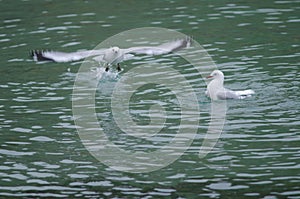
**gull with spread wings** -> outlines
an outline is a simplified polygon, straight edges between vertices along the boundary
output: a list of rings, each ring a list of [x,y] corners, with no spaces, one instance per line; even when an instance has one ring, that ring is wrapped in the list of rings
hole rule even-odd
[[[106,63],[106,71],[108,71],[110,66],[117,65],[117,70],[119,71],[121,70],[120,65],[121,62],[130,59],[136,55],[144,54],[145,55],[160,55],[169,53],[191,46],[191,38],[187,37],[187,38],[170,41],[157,46],[141,46],[126,48],[123,49],[116,46],[110,48],[104,49],[89,50],[73,52],[66,53],[68,52],[50,51],[45,51],[35,50],[31,51],[31,55],[35,61],[45,61],[64,62],[68,62],[81,60],[89,57],[93,57],[97,61]]]

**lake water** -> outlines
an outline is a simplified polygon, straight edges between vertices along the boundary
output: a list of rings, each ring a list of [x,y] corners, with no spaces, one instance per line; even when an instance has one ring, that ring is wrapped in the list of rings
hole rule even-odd
[[[234,3],[223,1],[90,1],[6,1],[1,0],[0,27],[1,76],[0,81],[0,198],[16,197],[33,198],[76,198],[255,198],[300,198],[300,94],[299,90],[300,82],[299,70],[300,60],[300,15],[300,0],[276,1],[241,1]],[[219,69],[224,72],[226,86],[233,89],[253,89],[256,93],[253,97],[242,100],[232,100],[227,102],[226,122],[221,136],[211,152],[203,158],[199,158],[199,150],[209,125],[211,101],[204,96],[205,82],[193,67],[175,56],[166,55],[155,58],[143,57],[139,60],[130,60],[122,64],[124,69],[119,75],[113,70],[100,80],[96,94],[96,110],[98,119],[110,139],[122,149],[130,151],[141,151],[154,150],[169,142],[180,121],[180,113],[176,97],[165,88],[155,85],[142,86],[131,99],[131,115],[136,122],[149,129],[149,107],[154,104],[163,105],[170,116],[166,123],[167,127],[161,130],[164,135],[151,142],[146,142],[126,136],[114,122],[109,106],[111,102],[111,90],[129,70],[140,64],[144,64],[157,59],[171,66],[184,75],[195,90],[200,109],[200,119],[195,138],[186,152],[172,163],[163,168],[150,172],[139,173],[117,171],[93,157],[85,147],[77,131],[72,110],[72,96],[75,79],[82,62],[64,63],[36,63],[29,56],[30,49],[51,49],[69,52],[84,49],[92,49],[107,38],[126,30],[143,27],[160,27],[173,29],[190,36],[207,50]],[[152,73],[144,73],[145,77],[151,77]]]

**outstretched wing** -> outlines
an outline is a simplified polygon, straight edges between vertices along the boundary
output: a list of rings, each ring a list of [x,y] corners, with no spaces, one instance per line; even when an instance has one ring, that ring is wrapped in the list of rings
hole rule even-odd
[[[123,49],[126,54],[128,53],[137,54],[154,55],[158,55],[165,54],[179,50],[190,46],[191,44],[191,39],[192,38],[188,37],[184,39],[179,39],[172,41],[156,46],[148,46],[132,47],[127,49]]]
[[[105,51],[105,49],[100,49],[98,50],[90,50],[74,52],[67,53],[63,52],[53,51],[45,51],[35,50],[31,51],[31,55],[35,61],[46,61],[63,62],[67,62],[76,61],[84,59],[88,57],[95,56],[103,55]]]

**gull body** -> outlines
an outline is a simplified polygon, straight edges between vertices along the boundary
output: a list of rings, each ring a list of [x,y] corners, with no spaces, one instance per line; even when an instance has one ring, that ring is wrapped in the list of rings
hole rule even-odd
[[[120,64],[118,64],[124,60],[124,54],[120,48],[115,46],[116,47],[112,47],[105,51],[104,55],[103,56],[103,60],[106,64],[107,65],[105,70],[107,71],[109,70],[109,66],[117,64],[117,70],[120,71],[121,71]]]
[[[124,59],[124,55],[121,51],[119,47],[112,47],[110,48],[106,51],[105,52],[103,58],[103,60],[109,64],[114,65],[112,64],[116,64],[120,62]]]
[[[234,91],[224,88],[224,75],[222,71],[218,70],[215,70],[206,78],[211,79],[212,79],[207,86],[207,88],[206,95],[212,99],[213,100],[217,100],[236,99],[242,99],[248,97],[249,97],[255,93],[253,90],[248,90]]]

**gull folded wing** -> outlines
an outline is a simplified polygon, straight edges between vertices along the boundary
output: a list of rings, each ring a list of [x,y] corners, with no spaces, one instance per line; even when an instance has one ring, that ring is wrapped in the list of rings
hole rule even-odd
[[[228,89],[226,89],[222,91],[219,91],[217,94],[218,99],[243,99],[247,97],[249,97],[255,93],[253,90],[247,90],[237,91],[233,91]]]
[[[252,90],[251,89],[247,90],[235,91],[236,94],[240,96],[250,96],[256,93]]]
[[[233,91],[225,89],[221,90],[223,91],[218,91],[217,94],[218,99],[224,100],[227,99],[239,99],[240,97]]]

